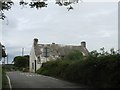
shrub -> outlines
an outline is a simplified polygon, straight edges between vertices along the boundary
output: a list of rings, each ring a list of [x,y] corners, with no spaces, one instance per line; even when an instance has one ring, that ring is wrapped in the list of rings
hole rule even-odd
[[[64,60],[82,60],[83,59],[83,55],[80,51],[74,50],[76,51],[73,51],[67,55],[65,56]]]
[[[97,57],[89,56],[88,58],[84,59],[77,59],[77,61],[74,57],[75,60],[70,60],[67,58],[69,58],[68,56],[66,57],[62,60],[51,61],[43,64],[42,68],[41,68],[36,72],[38,73],[51,76],[60,78],[73,82],[81,83],[87,85],[94,87],[111,88],[111,87],[120,88],[120,56],[119,54],[115,54],[117,55],[108,55],[102,56],[104,55]],[[73,56],[71,56],[72,58],[73,59]],[[71,55],[73,55],[72,53]]]
[[[17,67],[15,68],[21,71],[25,71],[22,69],[26,68],[25,72],[26,71],[27,71],[28,66],[29,68],[29,56],[27,55],[25,56],[16,56],[13,61],[14,62],[14,66]]]

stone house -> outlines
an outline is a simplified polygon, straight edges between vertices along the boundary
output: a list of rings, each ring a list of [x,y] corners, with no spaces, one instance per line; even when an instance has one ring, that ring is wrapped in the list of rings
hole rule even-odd
[[[87,56],[89,53],[86,47],[86,42],[81,42],[81,45],[79,46],[68,45],[54,44],[56,43],[48,44],[38,44],[38,39],[35,38],[33,41],[32,50],[31,48],[30,55],[30,59],[29,66],[30,72],[36,72],[36,70],[38,70],[42,65],[42,63],[52,60],[55,60],[61,57],[63,57],[73,51],[76,50],[80,51],[85,56]]]

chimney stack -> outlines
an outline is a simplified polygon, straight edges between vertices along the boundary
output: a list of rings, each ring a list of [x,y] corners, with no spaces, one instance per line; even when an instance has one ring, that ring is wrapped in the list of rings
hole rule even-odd
[[[51,44],[56,44],[54,42]]]
[[[83,41],[81,42],[81,46],[86,48],[86,43],[87,42]]]
[[[38,43],[38,39],[36,38],[34,38],[34,45],[37,45]]]

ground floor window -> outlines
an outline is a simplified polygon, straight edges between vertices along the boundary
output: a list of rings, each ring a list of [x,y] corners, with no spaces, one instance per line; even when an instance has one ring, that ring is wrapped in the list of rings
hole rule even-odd
[[[32,69],[34,69],[34,63],[32,63]]]
[[[38,58],[38,64],[42,63],[41,62],[40,55]]]

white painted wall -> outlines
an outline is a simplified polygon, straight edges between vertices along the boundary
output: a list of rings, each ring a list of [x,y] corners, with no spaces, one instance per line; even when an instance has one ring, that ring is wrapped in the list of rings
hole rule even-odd
[[[32,67],[32,62],[33,64],[35,59],[36,60],[34,49],[34,45],[33,45],[31,50],[30,53],[30,57],[29,61],[30,59],[29,64],[29,68],[30,72],[34,72],[34,69]]]
[[[31,72],[35,72],[35,61],[36,59],[36,70],[37,70],[42,66],[42,62],[43,62],[42,60],[39,64],[38,61],[38,59],[35,54],[34,45],[34,43],[30,52],[30,57],[29,61],[30,59],[29,64],[29,71]],[[33,64],[34,66],[32,66],[32,62]]]

